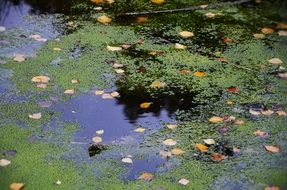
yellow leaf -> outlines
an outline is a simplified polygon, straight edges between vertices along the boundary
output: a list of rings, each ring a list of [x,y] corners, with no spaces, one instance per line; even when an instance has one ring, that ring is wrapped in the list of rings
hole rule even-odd
[[[276,146],[272,146],[266,145],[264,146],[267,151],[269,152],[276,153],[280,152],[280,147]]]
[[[104,93],[104,91],[102,90],[97,90],[93,93],[96,95],[103,95]]]
[[[10,184],[10,189],[13,190],[19,190],[23,189],[24,185],[23,183],[14,183]]]
[[[37,120],[41,119],[42,115],[40,112],[39,113],[29,114],[29,118]]]
[[[23,54],[17,54],[15,55],[13,60],[17,62],[21,62],[25,61],[25,58]]]
[[[167,128],[172,129],[172,130],[177,128],[177,125],[173,124],[170,124],[166,125]]]
[[[276,112],[278,116],[287,116],[287,113],[284,111],[278,111]]]
[[[208,151],[208,147],[202,144],[196,144],[195,147],[196,149],[202,152],[207,152]]]
[[[186,152],[181,149],[175,148],[171,150],[171,154],[178,156],[180,156],[184,154]]]
[[[111,21],[112,23],[112,19],[109,17],[104,15],[97,18],[98,23],[99,22],[106,25],[110,23]]]
[[[194,73],[194,76],[201,77],[203,77],[207,74],[206,73],[202,71],[198,71]]]
[[[97,143],[95,144],[102,142],[102,138],[97,136],[96,137],[92,137],[94,138],[92,139],[94,143]]]
[[[136,129],[133,131],[140,133],[146,132],[144,131],[147,129],[143,128],[140,127]]]
[[[56,51],[61,51],[63,49],[56,47],[54,47],[53,50]]]
[[[153,179],[154,175],[150,173],[142,173],[138,178],[138,179],[146,181],[151,181]]]
[[[212,117],[208,120],[208,121],[212,123],[218,123],[223,121],[224,119],[222,117],[214,116]]]
[[[50,78],[46,76],[36,76],[31,79],[32,82],[41,83],[48,83],[50,80]]]
[[[90,1],[96,4],[99,4],[104,2],[104,0],[92,0]]]
[[[177,144],[177,142],[172,139],[167,139],[162,142],[162,143],[167,146],[173,146]]]
[[[187,49],[187,46],[183,45],[179,43],[175,43],[175,49],[179,49],[182,50]]]
[[[71,95],[74,94],[74,89],[68,89],[64,91],[64,95],[65,94]]]
[[[194,35],[194,33],[189,31],[183,31],[179,33],[180,35],[181,36],[185,38],[193,37]]]
[[[115,91],[115,92],[110,93],[111,96],[114,97],[119,97],[121,95],[119,93]]]
[[[145,103],[141,103],[140,106],[141,109],[148,109],[152,103],[150,102],[143,102]]]
[[[165,0],[150,0],[152,3],[157,4],[161,4],[165,2]]]
[[[274,111],[269,109],[265,109],[267,110],[263,110],[260,112],[264,115],[270,116],[271,115],[275,112]]]
[[[265,38],[265,35],[260,33],[255,33],[257,34],[253,34],[254,38],[257,39],[261,39]]]
[[[140,16],[136,18],[136,22],[139,23],[144,23],[148,21],[148,17],[144,16]]]
[[[107,45],[108,52],[109,51],[121,51],[122,49],[122,47],[116,46],[111,46]]]
[[[150,87],[155,88],[164,88],[166,85],[166,83],[162,81],[158,80],[154,80],[156,81],[152,82],[152,85],[151,83]]]

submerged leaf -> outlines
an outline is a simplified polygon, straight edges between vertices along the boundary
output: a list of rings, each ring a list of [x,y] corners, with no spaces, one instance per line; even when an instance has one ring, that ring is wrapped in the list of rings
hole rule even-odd
[[[113,96],[109,94],[105,93],[106,94],[102,94],[102,98],[105,99],[113,99]]]
[[[111,21],[112,23],[112,19],[109,17],[104,15],[97,18],[98,23],[99,22],[106,25],[110,23]]]
[[[152,103],[150,102],[143,102],[145,103],[141,103],[140,106],[141,109],[148,109]]]

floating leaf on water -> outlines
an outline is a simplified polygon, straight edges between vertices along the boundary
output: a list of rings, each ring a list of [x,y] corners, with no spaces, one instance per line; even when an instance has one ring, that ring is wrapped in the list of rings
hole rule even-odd
[[[162,143],[167,146],[173,146],[177,144],[177,142],[172,139],[167,139],[162,142]]]
[[[177,125],[175,124],[169,124],[165,126],[169,129],[173,129],[172,130],[177,128]]]
[[[198,71],[194,73],[194,76],[199,77],[203,77],[207,74],[206,73],[202,71]]]
[[[148,21],[148,17],[146,16],[140,16],[136,18],[136,23],[144,23]]]
[[[38,113],[30,114],[27,116],[31,119],[37,120],[41,119],[42,115],[40,112]]]
[[[147,129],[140,127],[136,129],[133,131],[140,133],[146,132],[144,131]]]
[[[63,49],[56,47],[54,47],[53,50],[56,51],[61,51]]]
[[[271,115],[275,112],[274,111],[269,109],[265,109],[267,110],[263,110],[260,112],[264,115],[270,116]]]
[[[13,190],[20,190],[24,188],[24,184],[22,183],[14,183],[10,184],[10,189]]]
[[[178,34],[181,36],[185,38],[193,37],[194,35],[194,33],[189,31],[182,31]]]
[[[119,46],[111,46],[107,45],[107,50],[110,51],[121,51],[123,48]]]
[[[13,60],[17,62],[21,62],[25,61],[25,58],[23,54],[17,54],[15,55]]]
[[[104,15],[97,18],[98,23],[99,22],[106,25],[112,22],[112,19],[109,17]]]
[[[98,136],[95,137],[94,138],[93,136],[92,141],[97,144],[98,143],[102,142],[102,138]]]
[[[145,173],[147,172],[143,173],[138,177],[139,180],[150,181],[154,178],[154,174],[150,173]]]
[[[181,179],[177,182],[182,185],[186,186],[190,181],[184,178]]]
[[[205,139],[204,142],[205,144],[210,145],[211,145],[215,144],[215,140],[213,139]]]
[[[237,87],[230,87],[226,89],[228,91],[226,92],[233,93],[238,93],[240,89]]]
[[[282,111],[276,111],[276,114],[279,116],[287,116],[287,113],[286,112],[281,110]]]
[[[172,157],[171,152],[163,150],[162,149],[159,153],[159,154],[161,157],[166,159],[167,158],[171,157],[171,155]]]
[[[97,130],[96,133],[97,135],[101,135],[104,134],[104,130]]]
[[[184,45],[179,43],[175,43],[175,49],[178,49],[183,50],[187,49],[187,46]]]
[[[281,31],[283,30],[279,31],[278,30],[278,35],[281,36],[287,36],[287,31]]]
[[[74,94],[74,89],[68,89],[64,91],[64,95],[65,94],[71,95]]]
[[[253,34],[254,38],[257,39],[261,39],[265,38],[265,35],[261,33],[260,33]]]
[[[207,152],[208,151],[208,147],[206,145],[202,144],[196,144],[195,147],[196,149],[202,152]]]
[[[151,83],[150,87],[155,88],[164,88],[166,85],[166,83],[162,81],[158,80],[154,80],[156,81],[152,82],[152,85]]]
[[[148,109],[152,103],[150,102],[143,102],[145,103],[141,103],[140,106],[141,109]]]
[[[271,28],[264,27],[266,28],[262,28],[261,31],[263,34],[270,34],[274,33],[274,30]]]
[[[46,76],[36,76],[31,79],[32,82],[41,83],[48,83],[50,80],[50,78]]]
[[[271,64],[278,65],[283,63],[283,61],[281,59],[277,58],[271,58],[273,59],[270,59],[267,61]]]
[[[250,109],[249,112],[251,115],[255,115],[256,116],[261,115],[261,112]]]
[[[133,162],[131,158],[127,157],[128,158],[123,158],[121,161],[124,163],[132,164]]]
[[[6,159],[1,159],[0,162],[0,166],[3,167],[7,166],[11,164],[11,161]]]
[[[224,119],[222,117],[214,116],[210,118],[209,119],[208,121],[212,123],[218,123],[223,121]]]
[[[243,120],[238,119],[234,121],[234,124],[237,125],[241,125],[245,124],[245,121]]]
[[[112,98],[114,97],[109,94],[106,93],[102,95],[102,98],[105,99],[114,99]]]
[[[104,93],[104,91],[102,90],[97,90],[93,93],[96,95],[103,95]]]
[[[226,156],[218,153],[214,153],[211,155],[211,159],[214,161],[220,161],[226,159]]]
[[[157,4],[161,4],[165,2],[165,0],[150,0],[151,3]]]
[[[72,79],[71,82],[73,84],[77,84],[78,82],[78,80],[76,79]]]
[[[258,130],[254,132],[254,135],[257,136],[265,138],[268,137],[268,133],[260,130]]]
[[[121,95],[117,92],[115,91],[109,94],[113,97],[119,97]]]
[[[287,72],[283,72],[285,73],[278,73],[278,75],[280,78],[287,79]]]
[[[118,74],[122,74],[126,72],[122,69],[115,69],[115,72]]]
[[[180,156],[184,154],[185,154],[185,150],[184,152],[183,150],[178,148],[175,148],[171,150],[171,154],[176,156]]]
[[[266,151],[274,153],[276,153],[280,152],[280,147],[276,146],[264,145],[264,146],[266,150]]]

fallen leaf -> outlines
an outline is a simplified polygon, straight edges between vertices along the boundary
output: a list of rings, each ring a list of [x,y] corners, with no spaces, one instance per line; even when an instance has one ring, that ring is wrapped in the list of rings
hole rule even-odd
[[[194,33],[189,31],[182,31],[178,34],[181,36],[185,38],[193,37],[194,35]]]
[[[71,95],[74,94],[74,89],[68,89],[64,91],[64,95],[65,94]]]
[[[118,74],[123,74],[125,71],[122,69],[115,69],[115,72]]]
[[[106,2],[107,3],[111,5],[111,4],[115,2],[115,0],[105,0]]]
[[[231,93],[235,93],[239,92],[240,89],[237,87],[230,87],[226,89],[227,91],[227,92]]]
[[[276,111],[276,114],[279,116],[287,116],[287,113],[284,111]]]
[[[209,13],[205,13],[204,16],[206,16],[208,18],[213,18],[217,15],[211,12],[207,12]]]
[[[278,73],[278,76],[281,78],[287,79],[287,72],[283,72],[285,73]]]
[[[140,133],[146,132],[144,131],[147,129],[140,127],[136,129],[133,131]]]
[[[117,68],[116,69],[124,67],[124,65],[119,63],[115,63],[114,65],[113,63],[113,68]]]
[[[144,23],[148,21],[148,17],[144,16],[140,16],[136,18],[136,22],[139,23]]]
[[[253,34],[254,38],[257,39],[261,39],[265,38],[265,35],[260,33],[255,33],[257,34]]]
[[[251,114],[256,116],[261,115],[261,112],[250,109],[249,112]]]
[[[157,4],[161,4],[165,2],[165,0],[150,0],[152,3]]]
[[[223,62],[227,62],[227,59],[225,57],[221,57],[217,59],[219,60],[217,61]]]
[[[263,34],[270,34],[274,33],[274,30],[271,28],[264,27],[266,28],[262,28],[261,31]]]
[[[90,1],[96,4],[99,4],[104,2],[104,0],[92,0]]]
[[[182,74],[190,74],[192,72],[188,69],[181,69],[179,72]]]
[[[258,130],[254,132],[254,135],[257,136],[265,138],[268,137],[268,133],[260,130]]]
[[[223,41],[225,43],[230,43],[234,41],[230,38],[224,38]]]
[[[236,147],[233,147],[233,152],[236,153],[240,153],[241,151],[242,150]]]
[[[287,29],[287,24],[285,23],[278,23],[277,26],[278,29]]]
[[[102,142],[102,138],[98,136],[95,137],[94,138],[93,136],[92,141],[97,144],[101,142]]]
[[[23,189],[24,185],[23,183],[14,183],[10,184],[10,189],[13,190],[19,190]]]
[[[105,15],[98,17],[97,20],[99,22],[105,25],[106,25],[112,22],[112,19],[109,17]]]
[[[31,79],[32,82],[41,83],[48,83],[50,80],[50,78],[46,76],[36,76]]]
[[[97,130],[96,133],[97,135],[101,135],[104,134],[104,130]]]
[[[271,115],[275,112],[274,111],[269,109],[264,109],[266,110],[263,110],[260,112],[264,115],[270,116]]]
[[[54,47],[53,50],[56,51],[61,51],[63,49],[56,47]]]
[[[283,30],[279,31],[278,30],[278,35],[281,36],[287,36],[287,31],[281,31]]]
[[[265,149],[269,152],[276,153],[280,152],[280,147],[276,146],[264,145]]]
[[[183,150],[178,148],[175,148],[171,150],[171,154],[176,156],[180,156],[184,154],[185,154],[185,150],[184,152]]]
[[[158,80],[154,80],[156,81],[152,82],[152,85],[151,83],[150,87],[155,88],[164,88],[166,85],[166,83],[162,81]]]
[[[131,45],[127,44],[124,44],[120,46],[124,49],[128,49],[131,48]]]
[[[214,161],[220,161],[226,159],[226,156],[218,153],[214,153],[211,155],[211,159]]]
[[[177,128],[177,125],[173,124],[170,124],[166,125],[167,128],[172,129],[172,130]]]
[[[280,190],[280,187],[274,186],[268,186],[263,188],[265,189],[263,190]]]
[[[203,9],[207,8],[208,6],[208,4],[206,4],[198,6]]]
[[[114,97],[109,94],[106,93],[102,95],[102,99],[114,99],[112,98]]]
[[[40,112],[39,113],[29,114],[28,118],[29,117],[31,119],[37,120],[41,119],[42,115]]]
[[[6,31],[6,27],[2,26],[0,26],[0,32],[5,32]]]
[[[202,152],[207,152],[208,151],[208,147],[203,144],[196,144],[195,147],[196,149]]]
[[[108,52],[109,51],[121,51],[123,48],[119,46],[111,46],[107,45]]]
[[[183,50],[187,49],[187,46],[184,45],[179,43],[175,43],[175,49],[178,49]]]
[[[23,54],[17,54],[15,55],[13,60],[17,62],[21,62],[25,61],[25,58]]]
[[[140,106],[141,109],[148,109],[152,103],[150,102],[143,102],[145,103],[141,103]]]
[[[171,157],[171,155],[172,157],[171,152],[163,150],[162,149],[159,153],[159,154],[161,157],[166,159],[167,158]]]
[[[241,125],[245,124],[245,121],[243,120],[238,119],[234,121],[234,124],[237,125]]]
[[[267,61],[271,64],[278,65],[283,63],[283,61],[281,59],[277,58],[271,58],[273,59],[270,59]]]
[[[194,73],[194,76],[201,77],[203,77],[207,74],[206,73],[202,71],[198,71]]]
[[[37,41],[41,42],[45,42],[48,40],[46,39],[41,37],[40,35],[37,34],[29,36],[31,38]]]
[[[127,157],[128,158],[123,158],[121,161],[124,163],[132,164],[133,162],[131,158]]]
[[[103,95],[104,93],[104,91],[102,90],[97,90],[93,93],[96,95]]]
[[[150,181],[154,178],[154,174],[150,173],[142,173],[138,178],[139,180]]]
[[[234,104],[233,101],[229,100],[227,100],[226,103],[228,105],[233,105]]]
[[[1,159],[0,162],[0,166],[4,167],[10,165],[11,163],[12,162],[6,159]]]
[[[208,120],[208,121],[212,123],[218,123],[223,121],[224,119],[222,117],[214,116],[212,117]]]
[[[59,180],[58,180],[54,183],[57,185],[61,185],[63,183]]]
[[[186,186],[190,181],[184,178],[181,179],[177,182],[182,185]]]
[[[113,97],[119,97],[121,95],[117,92],[115,91],[109,94]]]
[[[71,82],[73,84],[77,84],[78,82],[78,80],[76,79],[72,79]]]
[[[38,83],[36,86],[36,87],[44,89],[47,88],[47,84],[43,83]]]
[[[177,144],[177,142],[172,139],[167,139],[162,142],[162,143],[167,146],[173,146]]]
[[[213,139],[205,139],[204,142],[205,144],[210,145],[211,145],[215,144],[215,140]]]

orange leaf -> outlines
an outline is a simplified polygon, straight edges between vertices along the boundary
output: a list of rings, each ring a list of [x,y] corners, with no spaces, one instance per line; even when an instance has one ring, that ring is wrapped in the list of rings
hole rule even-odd
[[[258,130],[254,132],[254,134],[255,136],[264,137],[264,138],[268,136],[268,133],[260,130]]]
[[[112,23],[112,19],[109,17],[104,15],[97,18],[98,23],[99,22],[106,25],[110,23],[111,21]]]
[[[226,159],[226,156],[218,153],[214,153],[211,155],[211,159],[214,161],[220,161]]]
[[[202,152],[207,152],[208,151],[208,147],[203,144],[196,144],[195,147],[196,149]]]
[[[280,147],[276,146],[274,146],[264,145],[265,149],[269,152],[276,153],[280,152]]]
[[[234,41],[230,38],[225,38],[223,39],[224,43],[230,43]]]
[[[278,23],[277,26],[278,29],[287,29],[287,24],[283,23]]]
[[[140,106],[141,109],[148,109],[152,103],[150,102],[143,102],[145,103],[141,103]]]
[[[274,33],[274,30],[271,28],[264,27],[266,28],[262,28],[261,31],[263,34],[270,34]]]
[[[136,22],[139,23],[144,23],[148,21],[148,17],[144,16],[140,16],[136,18]]]
[[[10,189],[13,190],[19,190],[23,189],[24,185],[23,183],[14,183],[10,184]]]
[[[265,190],[280,190],[280,187],[274,186],[268,186],[263,189]]]
[[[151,181],[153,179],[154,175],[155,174],[147,173],[142,173],[138,178],[138,179],[146,181]]]
[[[96,4],[99,4],[105,2],[102,0],[92,0],[90,1]]]
[[[50,78],[46,76],[36,76],[31,79],[32,82],[41,83],[48,83],[50,80]]]
[[[203,77],[207,74],[206,73],[202,71],[198,71],[194,73],[194,76],[201,77]]]
[[[157,4],[161,4],[165,2],[165,0],[150,0],[152,3]]]

